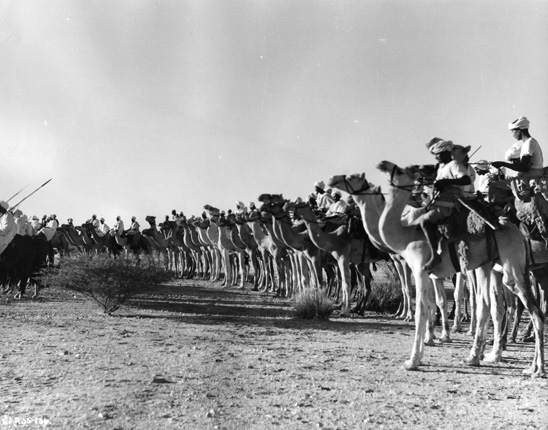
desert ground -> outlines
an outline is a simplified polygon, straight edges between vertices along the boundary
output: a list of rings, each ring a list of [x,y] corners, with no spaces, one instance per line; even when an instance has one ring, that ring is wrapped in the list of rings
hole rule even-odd
[[[342,318],[335,316],[329,321],[307,321],[294,318],[290,300],[248,290],[222,289],[219,283],[180,279],[137,298],[109,317],[85,297],[51,287],[43,290],[38,299],[15,301],[3,296],[0,311],[3,323],[0,372],[1,394],[0,428],[97,429],[464,429],[548,429],[548,379],[533,379],[521,373],[532,361],[533,345],[528,343],[510,344],[502,362],[473,368],[463,365],[473,340],[464,334],[453,334],[453,342],[426,348],[422,370],[408,373],[401,366],[409,354],[415,325],[382,314],[368,313],[363,317]]]

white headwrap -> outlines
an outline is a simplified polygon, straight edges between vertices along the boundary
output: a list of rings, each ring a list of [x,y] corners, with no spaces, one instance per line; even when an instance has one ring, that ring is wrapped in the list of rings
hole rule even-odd
[[[7,211],[9,207],[9,204],[8,203],[4,201],[0,201],[0,207],[1,207]]]
[[[435,155],[446,151],[452,151],[454,146],[452,141],[448,141],[441,139],[431,144],[429,147],[430,152]]]
[[[314,184],[315,187],[318,187],[322,189],[322,190],[325,189],[325,185],[323,181],[316,181]]]
[[[519,129],[528,129],[530,124],[528,119],[527,118],[522,116],[512,122],[508,124],[508,126],[510,130]]]

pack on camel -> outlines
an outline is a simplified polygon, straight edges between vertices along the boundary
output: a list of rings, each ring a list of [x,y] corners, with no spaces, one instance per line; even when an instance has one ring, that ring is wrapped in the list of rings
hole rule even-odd
[[[498,321],[502,311],[502,296],[501,285],[497,283],[492,271],[495,260],[502,266],[503,276],[503,284],[519,297],[533,320],[536,338],[534,358],[531,367],[527,371],[533,376],[544,376],[544,317],[537,304],[532,292],[528,276],[527,253],[525,242],[517,227],[509,223],[505,223],[494,231],[485,226],[485,234],[473,236],[465,235],[461,240],[466,246],[466,269],[475,270],[478,283],[478,322],[473,346],[469,356],[464,362],[469,365],[479,366],[485,347],[487,327],[489,318],[489,306],[493,315],[493,321]],[[454,265],[449,247],[454,245],[445,240],[441,242],[440,262],[432,268],[432,273],[427,272],[422,268],[430,259],[430,248],[421,229],[415,226],[404,227],[401,221],[402,214],[419,173],[413,169],[403,169],[388,161],[383,161],[377,167],[390,178],[390,191],[385,208],[381,216],[379,224],[382,239],[389,247],[403,256],[411,268],[415,279],[416,288],[415,335],[410,358],[404,365],[407,370],[417,370],[423,356],[423,343],[427,321],[433,306],[433,290],[429,275],[442,279],[461,270]],[[483,359],[487,361],[497,361],[501,355],[500,328],[495,323],[493,351]]]
[[[365,291],[363,300],[367,300],[367,293],[370,289],[371,276],[370,267],[372,251],[376,255],[377,250],[373,251],[371,242],[364,231],[350,233],[346,224],[340,225],[327,225],[324,230],[312,208],[308,203],[299,203],[291,202],[284,205],[284,210],[293,212],[295,217],[301,218],[305,222],[309,236],[314,244],[319,248],[331,254],[337,262],[341,277],[341,287],[343,292],[341,315],[348,315],[350,311],[350,298],[351,264],[355,267],[358,274],[357,281],[360,290]]]

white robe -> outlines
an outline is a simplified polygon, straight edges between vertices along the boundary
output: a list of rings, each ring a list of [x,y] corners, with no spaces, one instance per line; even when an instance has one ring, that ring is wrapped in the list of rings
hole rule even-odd
[[[14,220],[13,214],[10,212],[6,212],[0,219],[0,254],[2,254],[6,248],[10,243],[13,239],[17,233],[17,227]]]

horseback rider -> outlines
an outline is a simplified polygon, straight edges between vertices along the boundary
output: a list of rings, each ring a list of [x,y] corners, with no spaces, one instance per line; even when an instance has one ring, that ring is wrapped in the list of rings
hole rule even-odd
[[[423,266],[423,270],[429,271],[442,260],[437,252],[437,224],[451,215],[453,209],[456,205],[457,199],[463,196],[463,187],[471,184],[471,179],[468,173],[466,166],[460,162],[452,159],[452,153],[454,146],[453,142],[437,138],[433,138],[426,144],[429,150],[436,158],[438,162],[437,167],[436,178],[434,184],[434,194],[428,208],[423,208],[424,213],[416,219],[415,223],[420,225],[426,237],[431,253],[430,260]]]
[[[529,131],[530,122],[527,118],[522,116],[507,125],[513,136],[517,141],[505,154],[505,161],[496,161],[491,163],[492,166],[498,169],[503,167],[517,172],[517,179],[528,184],[531,179],[537,179],[543,175],[543,155],[540,146],[536,140],[530,136]],[[489,201],[493,203],[506,203],[512,200],[511,184],[516,180],[514,177],[500,181],[492,182],[489,187]]]

